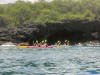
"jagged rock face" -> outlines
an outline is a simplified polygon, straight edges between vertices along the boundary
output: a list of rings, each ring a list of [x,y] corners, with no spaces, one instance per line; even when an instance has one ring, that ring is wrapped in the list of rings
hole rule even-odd
[[[61,41],[67,40],[65,39],[72,41],[70,42],[75,42],[80,41],[80,42],[84,41],[95,40],[100,40],[100,21],[95,21],[79,20],[67,20],[62,23],[54,23],[38,24],[31,23],[29,24],[24,24],[17,27],[7,28],[0,29],[0,44],[11,41],[12,42],[16,43],[23,42],[30,42],[28,43],[32,44],[33,40],[40,40],[47,39],[50,44],[55,43],[55,41],[59,40],[63,40]]]
[[[76,43],[77,42],[82,42],[94,40],[98,40],[99,42],[100,38],[100,21],[96,21],[98,20],[94,21],[80,20],[67,20],[65,21],[63,22],[65,23],[53,23],[55,24],[48,23],[46,24],[49,32],[48,34],[49,34],[47,39],[48,39],[49,42],[53,43],[58,40],[62,40],[62,41],[66,40],[66,39],[71,41],[72,42]]]
[[[46,32],[45,29],[45,25],[31,23],[29,24],[24,24],[20,26],[16,27],[8,28],[4,29],[6,28],[0,29],[0,42],[1,44],[7,42],[11,41],[12,42],[17,43],[26,42],[30,42],[28,43],[32,44],[33,40],[42,40],[45,36]]]
[[[34,41],[32,40],[38,40],[36,39],[40,40],[43,39],[44,35],[45,37],[44,33],[45,35],[45,30],[43,25],[39,25],[32,23],[28,24],[25,24],[15,28],[12,35],[11,34],[12,40],[13,41],[17,42],[15,41],[20,42],[29,42],[30,44]]]
[[[10,37],[9,29],[1,28],[0,29],[0,44],[7,42],[11,40],[11,35]]]

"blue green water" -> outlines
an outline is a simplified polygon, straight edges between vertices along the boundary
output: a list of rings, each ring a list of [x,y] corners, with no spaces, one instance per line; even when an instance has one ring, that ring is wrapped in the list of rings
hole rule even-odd
[[[100,75],[100,47],[82,47],[74,46],[70,46],[68,47],[57,48],[47,49],[21,49],[14,47],[0,47],[0,75]]]

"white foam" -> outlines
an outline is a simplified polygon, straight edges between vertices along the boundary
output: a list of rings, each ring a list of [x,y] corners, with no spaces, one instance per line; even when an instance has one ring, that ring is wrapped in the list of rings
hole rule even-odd
[[[15,45],[0,45],[3,46],[17,46]]]
[[[8,42],[1,45],[2,46],[17,46],[12,43],[12,42]]]

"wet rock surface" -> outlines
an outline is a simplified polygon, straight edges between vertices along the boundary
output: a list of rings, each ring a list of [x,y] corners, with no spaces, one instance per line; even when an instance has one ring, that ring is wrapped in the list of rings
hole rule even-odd
[[[37,24],[32,23],[20,25],[18,27],[4,28],[0,28],[0,44],[2,44],[6,42],[11,42],[15,43],[28,42],[31,44],[32,44],[32,41],[35,40],[40,40],[47,39],[50,44],[54,43],[58,40],[59,40],[63,41],[67,39],[68,40],[71,42],[72,42],[72,44],[79,42],[85,42],[87,41],[98,40],[99,42],[100,38],[100,21],[98,20],[91,21],[87,20],[66,20],[61,23],[53,23]]]

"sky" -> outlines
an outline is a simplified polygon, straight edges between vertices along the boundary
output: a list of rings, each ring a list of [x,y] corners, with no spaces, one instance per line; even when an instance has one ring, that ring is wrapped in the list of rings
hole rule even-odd
[[[0,4],[4,4],[13,3],[17,1],[18,0],[0,0]],[[29,1],[34,2],[39,0],[23,0],[25,1]]]

